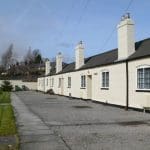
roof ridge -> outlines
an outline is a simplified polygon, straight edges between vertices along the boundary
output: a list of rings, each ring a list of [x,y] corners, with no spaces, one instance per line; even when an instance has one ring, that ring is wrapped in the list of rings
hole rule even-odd
[[[146,38],[142,40],[134,42],[136,43],[144,41],[149,40],[150,40],[150,37]]]

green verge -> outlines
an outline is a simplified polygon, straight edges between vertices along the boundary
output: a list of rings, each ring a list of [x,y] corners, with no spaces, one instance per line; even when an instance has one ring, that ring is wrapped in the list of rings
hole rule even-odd
[[[3,103],[10,103],[11,102],[10,97],[10,93],[8,92],[4,92],[0,91],[0,104]]]
[[[11,104],[10,93],[8,92],[0,92],[0,137],[9,137],[14,136],[14,138],[15,138],[17,142],[16,144],[14,143],[12,148],[14,149],[12,150],[18,150],[19,146],[19,140],[17,131],[15,118],[12,105]],[[8,146],[4,144],[0,144],[0,150],[7,150],[8,148]]]
[[[14,114],[13,109],[10,102],[11,102],[10,99],[10,93],[8,92],[1,92],[0,95],[0,135],[2,136],[9,135],[13,135],[17,133],[16,127]]]
[[[15,119],[13,114],[13,110],[11,104],[7,104],[9,105],[0,105],[0,136],[12,135],[16,134],[16,130]]]

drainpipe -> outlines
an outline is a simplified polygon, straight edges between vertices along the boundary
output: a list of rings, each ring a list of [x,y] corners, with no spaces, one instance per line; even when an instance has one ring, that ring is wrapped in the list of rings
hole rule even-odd
[[[128,61],[126,61],[126,103],[125,110],[127,111],[128,110],[129,100],[129,80],[128,67]]]

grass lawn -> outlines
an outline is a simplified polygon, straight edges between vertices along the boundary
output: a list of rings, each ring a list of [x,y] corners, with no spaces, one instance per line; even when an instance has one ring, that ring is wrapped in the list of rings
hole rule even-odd
[[[0,136],[2,136],[13,135],[17,133],[16,127],[14,114],[13,109],[10,102],[10,93],[8,92],[1,92],[0,95]]]
[[[11,104],[7,104],[9,105],[0,105],[0,136],[4,135],[2,136],[8,135],[12,135],[16,134],[16,130],[15,119],[13,114],[13,110]]]
[[[0,92],[0,104],[3,103],[10,103],[10,93],[8,92]]]

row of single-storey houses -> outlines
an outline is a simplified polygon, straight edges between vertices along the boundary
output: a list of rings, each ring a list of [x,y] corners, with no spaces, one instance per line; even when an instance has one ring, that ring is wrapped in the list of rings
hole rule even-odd
[[[87,58],[84,58],[84,46],[82,42],[79,42],[75,49],[75,62],[62,66],[63,58],[61,53],[58,54],[56,58],[56,68],[51,68],[50,61],[46,61],[46,69],[45,76],[38,78],[37,89],[41,91],[45,92],[51,89],[57,94],[61,95],[74,97],[84,99],[90,99],[94,101],[116,105],[120,106],[137,108],[150,107],[150,38],[146,39],[140,41],[135,43],[134,32],[134,23],[129,14],[126,14],[121,20],[117,27],[118,33],[118,48]]]

